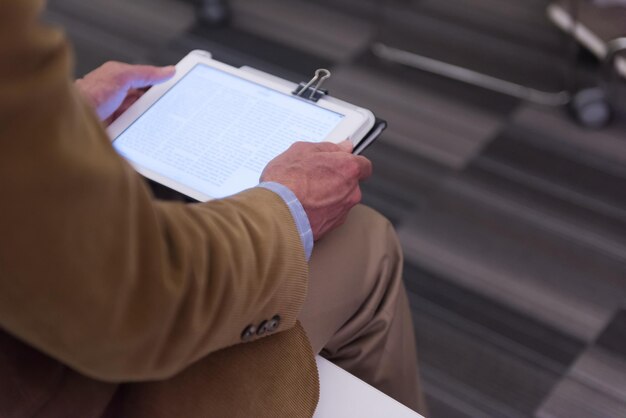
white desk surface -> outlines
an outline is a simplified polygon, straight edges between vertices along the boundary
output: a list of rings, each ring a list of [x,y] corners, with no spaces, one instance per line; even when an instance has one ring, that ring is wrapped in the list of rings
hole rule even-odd
[[[390,417],[397,418],[423,418],[418,414],[330,362],[318,356],[316,358],[320,379],[320,398],[318,406],[313,418],[386,418]]]

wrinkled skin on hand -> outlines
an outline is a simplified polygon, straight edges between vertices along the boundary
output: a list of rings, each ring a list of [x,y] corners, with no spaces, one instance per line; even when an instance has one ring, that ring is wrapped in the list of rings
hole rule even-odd
[[[328,142],[318,143],[297,142],[286,151],[270,162],[262,174],[261,181],[276,182],[288,187],[300,201],[309,219],[315,240],[319,240],[326,234],[344,222],[351,208],[360,202],[362,197],[359,182],[372,174],[372,164],[366,157],[351,155],[352,143],[348,140],[337,145]]]
[[[83,78],[76,81],[76,87],[96,111],[101,120],[107,125],[111,123],[140,98],[149,87],[163,82],[171,78],[175,73],[175,67],[158,67],[142,65],[133,65],[110,61],[90,73]]]

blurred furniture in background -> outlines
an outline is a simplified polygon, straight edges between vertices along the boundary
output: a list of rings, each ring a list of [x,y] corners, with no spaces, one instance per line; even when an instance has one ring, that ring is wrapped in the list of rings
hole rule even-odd
[[[568,33],[590,52],[603,64],[601,85],[582,89],[576,92],[571,101],[571,108],[575,117],[583,126],[594,127],[603,127],[610,118],[617,100],[612,85],[616,74],[626,78],[626,57],[623,53],[626,49],[626,6],[609,1],[590,0],[584,1],[560,0],[552,3],[548,8],[548,15],[553,22],[566,33]]]
[[[626,46],[626,5],[617,5],[611,2],[589,0],[576,2],[576,7],[572,8],[570,0],[560,0],[552,3],[548,8],[548,15],[553,23],[567,33],[572,35],[601,61],[609,60],[615,55],[615,69],[622,77],[626,78],[626,54],[619,55]]]
[[[372,48],[374,54],[384,60],[397,63],[490,90],[516,98],[542,105],[557,106],[566,104],[569,99],[565,77],[572,54],[568,55],[567,46],[572,44],[565,37],[556,45],[551,45],[550,49],[541,51],[538,47],[537,60],[532,62],[519,62],[509,55],[507,50],[508,34],[495,32],[496,23],[484,24],[477,29],[481,36],[475,36],[464,47],[468,49],[467,60],[449,59],[444,52],[436,50],[448,47],[443,41],[429,39],[427,32],[421,33],[410,40],[389,39],[383,32]],[[413,8],[438,11],[431,0],[414,0],[404,1],[390,0],[385,2],[387,7],[380,23],[384,28],[387,19],[395,19],[395,14],[399,12],[411,13]],[[482,5],[476,3],[476,10],[504,27],[509,19],[512,26],[523,24],[521,9],[506,11],[488,4]],[[504,47],[499,50],[485,48],[482,37],[499,37]],[[456,24],[463,16],[444,16],[438,24]],[[484,62],[501,63],[503,69],[498,72],[485,68]],[[536,75],[543,75],[550,82],[542,82]]]
[[[551,106],[559,106],[568,105],[573,117],[582,125],[589,128],[600,128],[606,126],[611,119],[612,111],[608,90],[612,81],[613,60],[626,46],[626,39],[619,39],[626,31],[626,26],[619,23],[626,22],[626,9],[619,7],[605,9],[583,0],[562,0],[549,6],[549,14],[558,25],[566,32],[560,49],[554,50],[546,65],[540,61],[524,63],[507,76],[489,74],[470,65],[459,65],[433,57],[428,48],[422,50],[407,45],[401,46],[379,40],[372,45],[372,52],[383,60],[404,65],[537,104]],[[605,61],[606,70],[601,71],[600,80],[594,82],[594,88],[578,88],[579,77],[576,60],[576,40],[590,46],[601,61]],[[534,71],[538,73],[542,72],[559,74],[562,79],[560,87],[549,90],[515,80],[514,73],[532,66]],[[596,23],[603,35],[597,36],[579,23],[579,19],[583,17],[588,20]],[[413,2],[401,2],[387,1],[386,4],[393,8],[410,7]],[[618,69],[626,74],[626,60],[616,60]],[[477,54],[477,61],[481,60],[481,50],[481,45],[476,45],[471,48]],[[507,55],[489,57],[487,60],[507,60]],[[501,19],[513,18],[514,14],[510,16],[503,15]],[[608,21],[608,28],[602,24]],[[416,3],[428,3],[428,0]]]
[[[194,0],[196,7],[198,20],[203,23],[213,25],[219,25],[227,23],[230,17],[230,6],[228,0]]]

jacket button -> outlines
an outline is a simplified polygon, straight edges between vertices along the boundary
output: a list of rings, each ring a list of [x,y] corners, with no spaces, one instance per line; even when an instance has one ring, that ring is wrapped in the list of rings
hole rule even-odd
[[[257,335],[260,336],[264,334],[268,331],[268,328],[269,322],[265,320],[260,323],[257,329]]]
[[[249,325],[249,326],[245,328],[241,335],[241,338],[243,342],[248,341],[255,335],[257,330],[255,326],[253,325]]]
[[[278,315],[276,315],[268,322],[267,327],[267,331],[270,332],[277,330],[280,325],[281,317]]]

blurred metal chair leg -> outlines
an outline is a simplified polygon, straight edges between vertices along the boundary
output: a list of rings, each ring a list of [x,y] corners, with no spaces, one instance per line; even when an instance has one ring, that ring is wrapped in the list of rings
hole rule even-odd
[[[609,42],[606,47],[606,53],[603,65],[603,79],[600,86],[583,89],[576,92],[573,96],[569,107],[573,117],[583,126],[594,129],[599,129],[609,124],[613,117],[615,112],[615,107],[619,105],[619,99],[615,93],[614,84],[618,82],[616,79],[620,73],[616,64],[616,60],[620,52],[626,51],[626,37],[615,39]]]
[[[527,86],[519,84],[483,73],[434,59],[412,52],[392,47],[383,43],[377,42],[372,45],[372,51],[374,55],[383,60],[404,65],[434,74],[473,85],[523,100],[543,105],[554,106],[562,106],[568,104],[571,100],[571,95],[567,88],[560,91],[543,91]],[[579,0],[569,0],[574,17],[577,13]]]
[[[625,50],[626,38],[618,38],[607,43],[605,47],[606,53],[603,64],[603,74],[600,86],[578,90],[573,74],[577,71],[575,61],[571,64],[565,77],[565,90],[552,92],[540,90],[499,78],[467,68],[455,65],[412,52],[394,47],[381,42],[372,43],[371,50],[375,56],[386,61],[396,63],[486,89],[537,104],[551,106],[568,106],[574,119],[587,128],[597,129],[606,126],[612,118],[615,97],[611,97],[613,77],[620,62],[616,62],[617,54]],[[577,35],[580,30],[578,20],[582,0],[563,0],[559,6],[569,19],[569,24],[561,27],[576,49]],[[551,5],[547,11],[552,15],[555,5]]]
[[[567,104],[570,99],[570,95],[567,91],[547,92],[542,91],[501,79],[466,68],[440,61],[411,52],[391,47],[381,43],[373,43],[372,52],[378,57],[384,60],[409,66],[417,69],[435,74],[521,99],[544,105],[555,106],[561,106]]]

